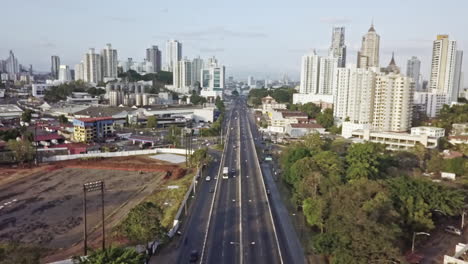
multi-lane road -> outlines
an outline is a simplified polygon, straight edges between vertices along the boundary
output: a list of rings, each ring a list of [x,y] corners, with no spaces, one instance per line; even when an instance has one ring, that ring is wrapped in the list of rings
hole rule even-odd
[[[199,256],[197,263],[304,263],[304,256],[297,236],[289,221],[283,221],[289,217],[281,202],[275,188],[270,191],[270,187],[265,184],[265,180],[257,155],[255,143],[257,136],[257,131],[244,99],[240,98],[234,101],[227,112],[223,132],[225,138],[224,151],[211,166],[206,169],[204,175],[198,182],[196,196],[191,207],[190,213],[182,227],[182,236],[176,249],[173,259],[163,259],[175,263],[189,263],[191,252],[196,251]],[[222,167],[229,167],[229,176],[227,180],[222,177]],[[206,181],[206,176],[210,176],[211,181]]]

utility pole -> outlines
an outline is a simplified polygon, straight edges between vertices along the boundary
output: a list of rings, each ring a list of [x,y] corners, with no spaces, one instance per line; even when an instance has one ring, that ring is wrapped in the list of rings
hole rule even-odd
[[[430,234],[425,232],[413,232],[412,245],[411,252],[414,253],[415,239],[417,235],[423,235],[430,236]]]

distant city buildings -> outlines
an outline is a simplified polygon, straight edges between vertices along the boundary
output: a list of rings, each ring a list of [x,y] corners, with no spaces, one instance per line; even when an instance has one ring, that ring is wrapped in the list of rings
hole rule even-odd
[[[51,74],[53,79],[55,80],[59,79],[59,68],[61,64],[60,65],[60,60],[59,56],[53,55],[55,56],[51,56]]]
[[[161,70],[161,52],[158,47],[158,46],[153,45],[151,48],[146,49],[146,61],[147,61],[152,64],[153,72],[160,72]]]
[[[173,74],[173,83],[174,91],[186,94],[190,92],[192,87],[193,83],[192,61],[189,60],[185,58],[185,59],[178,61],[175,65],[174,63]]]
[[[193,82],[191,82],[195,85],[197,82],[200,86],[201,84],[201,72],[204,67],[204,60],[199,57],[192,59],[192,74]]]
[[[332,33],[332,41],[331,46],[329,52],[329,57],[333,57],[338,59],[338,67],[340,67],[344,68],[346,65],[346,55],[345,34],[345,28],[343,27],[334,27]]]
[[[102,79],[113,79],[117,78],[117,74],[118,58],[117,50],[112,48],[111,44],[107,44],[105,48],[101,51],[102,67]]]
[[[367,33],[363,36],[362,41],[361,49],[358,53],[358,57],[357,62],[358,68],[379,67],[379,58],[380,40],[380,36],[376,33],[373,23]]]
[[[58,80],[64,83],[72,81],[72,78],[70,69],[68,65],[60,65],[59,70],[59,76]]]
[[[20,69],[17,58],[15,56],[12,50],[10,50],[9,55],[9,56],[5,62],[5,69],[6,73],[12,74],[16,74],[20,72]]]
[[[173,72],[174,68],[178,62],[182,59],[182,43],[181,43],[176,40],[168,40],[166,44],[166,65],[167,71]]]
[[[406,73],[407,77],[408,77],[412,78],[415,83],[415,91],[420,91],[422,90],[422,86],[420,78],[421,78],[420,70],[421,68],[421,61],[415,56],[412,57],[412,58],[408,60],[407,64]]]

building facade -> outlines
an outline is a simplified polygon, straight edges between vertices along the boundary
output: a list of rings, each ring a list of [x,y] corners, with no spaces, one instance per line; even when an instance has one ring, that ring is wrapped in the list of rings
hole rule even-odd
[[[71,73],[70,69],[68,65],[60,65],[59,69],[59,73],[58,80],[62,82],[68,82],[72,81]]]
[[[421,76],[420,73],[421,61],[415,56],[412,57],[412,58],[408,60],[407,64],[406,75],[411,78],[412,78],[415,83],[415,91],[421,91],[422,89],[422,85],[420,81]]]
[[[59,72],[60,64],[60,60],[59,56],[53,55],[55,56],[51,56],[51,72],[53,79],[57,80],[58,78],[59,80]]]
[[[182,43],[181,43],[176,40],[169,40],[166,44],[166,64],[167,70],[171,72],[173,71],[175,66],[182,58]]]
[[[180,61],[178,61],[173,70],[173,85],[176,90],[182,93],[187,93],[189,92],[191,87],[192,87],[193,78],[192,73],[192,63],[190,60],[184,59]]]
[[[102,67],[102,78],[110,78],[112,79],[117,78],[118,55],[117,50],[112,48],[111,44],[107,44],[105,48],[101,51]]]
[[[73,120],[74,132],[73,137],[74,141],[79,142],[87,142],[85,143],[100,141],[106,138],[111,136],[114,132],[113,125],[114,121],[113,121],[112,117],[98,117],[96,118],[81,118]]]
[[[161,70],[161,52],[158,47],[158,46],[153,45],[151,48],[146,49],[146,60],[152,64],[154,73],[155,72],[160,72]]]
[[[85,55],[83,62],[83,81],[96,84],[103,80],[102,71],[102,64],[101,57],[99,54],[95,53],[95,49],[91,48]]]
[[[358,54],[357,62],[358,68],[379,67],[379,58],[380,40],[380,36],[376,33],[373,23],[367,33],[363,36],[361,48]]]
[[[197,83],[201,85],[202,81],[201,80],[201,76],[202,76],[201,72],[204,67],[204,60],[199,57],[192,59],[192,70],[193,84]]]
[[[337,58],[338,62],[338,67],[344,68],[346,65],[346,55],[345,34],[345,28],[343,27],[334,27],[332,31],[332,39],[331,46],[329,52],[329,56],[332,57]]]

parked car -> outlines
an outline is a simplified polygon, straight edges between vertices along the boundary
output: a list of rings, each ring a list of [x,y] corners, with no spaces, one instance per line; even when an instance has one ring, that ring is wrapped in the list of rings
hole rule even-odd
[[[445,229],[446,232],[456,235],[461,236],[462,234],[461,230],[457,228],[456,228],[453,226],[447,226]]]
[[[211,177],[209,176],[207,176],[206,179],[207,182],[211,180]]]

